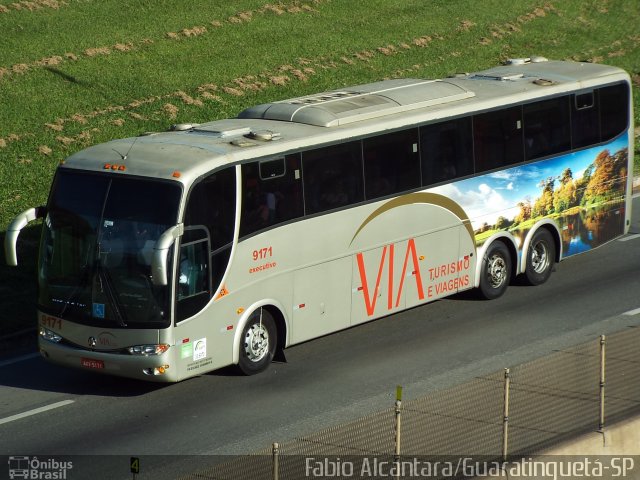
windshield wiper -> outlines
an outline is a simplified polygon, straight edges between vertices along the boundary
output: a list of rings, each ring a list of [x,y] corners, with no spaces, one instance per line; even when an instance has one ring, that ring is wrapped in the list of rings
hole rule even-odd
[[[81,276],[78,282],[66,299],[62,301],[63,305],[59,313],[58,312],[58,317],[62,318],[68,307],[68,306],[73,304],[73,301],[78,294],[80,293],[89,285],[91,276],[89,273],[88,265],[84,264],[81,268]]]
[[[63,302],[63,304],[58,316],[62,318],[68,307],[79,293],[81,293],[89,284],[91,280],[92,276],[89,270],[89,253],[90,249],[87,249],[87,253],[84,262],[80,267],[80,276],[77,284],[73,288],[71,292]]]
[[[100,257],[100,244],[99,241],[97,245],[98,253],[96,260],[97,263],[96,270],[102,291],[105,293],[108,303],[114,313],[119,325],[123,327],[127,327],[124,311],[122,308],[117,296],[113,282],[109,274],[102,265]]]

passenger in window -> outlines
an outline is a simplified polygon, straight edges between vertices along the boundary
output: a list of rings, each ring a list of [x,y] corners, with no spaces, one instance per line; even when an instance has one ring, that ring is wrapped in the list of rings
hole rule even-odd
[[[527,155],[527,159],[529,159],[546,155],[550,150],[550,145],[546,135],[545,129],[539,124],[533,124],[527,130],[527,134],[525,140]]]
[[[178,281],[179,283],[179,299],[189,297],[204,292],[206,288],[205,285],[206,265],[201,262],[205,261],[201,255],[204,243],[197,243],[199,244],[182,247]]]
[[[446,162],[443,168],[443,180],[454,179],[457,175],[456,168],[454,164],[450,161]]]
[[[266,192],[264,195],[265,200],[263,206],[266,210],[266,221],[268,225],[274,224],[276,219],[276,214],[277,198],[275,193],[270,192]]]
[[[325,180],[321,189],[320,203],[322,210],[327,210],[339,207],[348,204],[349,200],[348,192],[343,179],[333,178]]]
[[[191,294],[190,289],[190,280],[192,276],[191,274],[193,269],[193,266],[186,253],[183,250],[181,257],[179,273],[179,298],[183,298],[187,297]]]
[[[440,158],[438,163],[441,167],[439,182],[440,181],[448,180],[456,177],[457,173],[454,163],[455,160],[456,150],[453,143],[453,139],[449,136],[444,138],[442,146],[439,151],[440,153]]]
[[[135,233],[135,238],[137,246],[137,260],[139,264],[150,266],[156,241],[163,232],[159,232],[158,226],[150,223],[137,222],[133,222],[133,226]]]
[[[366,186],[367,194],[367,198],[370,199],[381,197],[392,193],[392,187],[387,178],[382,175],[380,167],[378,165],[374,165],[368,168],[368,176]]]

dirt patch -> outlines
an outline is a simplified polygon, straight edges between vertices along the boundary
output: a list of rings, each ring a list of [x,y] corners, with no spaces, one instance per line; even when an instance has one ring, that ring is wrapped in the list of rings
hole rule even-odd
[[[24,0],[18,2],[14,2],[8,5],[0,5],[0,14],[5,13],[10,13],[11,11],[15,11],[19,12],[24,11],[33,12],[47,8],[56,10],[69,4],[67,2],[54,0],[34,0],[30,1]]]

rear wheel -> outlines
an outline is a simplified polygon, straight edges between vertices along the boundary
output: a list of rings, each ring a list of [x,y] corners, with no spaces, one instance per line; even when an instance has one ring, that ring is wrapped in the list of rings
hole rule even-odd
[[[497,298],[505,292],[509,284],[512,269],[511,264],[511,258],[508,249],[504,243],[497,241],[489,246],[483,258],[480,277],[479,290],[482,297],[486,299],[492,299]]]
[[[546,228],[540,228],[534,235],[527,251],[525,274],[526,281],[531,285],[539,285],[547,281],[551,274],[555,258],[555,244],[551,234]]]
[[[240,353],[238,366],[241,372],[247,375],[252,375],[263,371],[268,368],[274,356],[277,344],[277,332],[274,320],[272,316],[266,309],[261,308],[253,312],[243,330],[240,342]]]

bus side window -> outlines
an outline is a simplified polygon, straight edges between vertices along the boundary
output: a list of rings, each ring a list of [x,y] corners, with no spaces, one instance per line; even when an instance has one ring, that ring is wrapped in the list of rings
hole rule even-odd
[[[361,141],[351,142],[304,152],[302,160],[303,166],[305,209],[305,214],[312,214],[343,207],[363,201],[363,179]]]
[[[523,106],[525,145],[525,156],[528,160],[566,151],[571,148],[571,141],[569,127],[569,97],[568,96],[527,104]]]
[[[571,124],[572,128],[572,148],[579,148],[595,144],[600,141],[600,124],[599,111],[597,99],[597,92],[591,91],[584,93],[573,95],[573,104]]]
[[[404,131],[383,135],[364,140],[363,144],[365,183],[365,199],[373,199],[413,189],[420,186],[420,172],[417,128]]]
[[[180,263],[182,263],[184,253],[187,259],[200,259],[202,249],[207,245],[207,258],[210,262],[207,267],[208,287],[192,299],[183,300],[178,302],[177,321],[183,320],[194,314],[206,305],[211,297],[217,290],[227,267],[234,235],[236,191],[236,182],[235,167],[228,167],[209,175],[195,185],[189,195],[184,219],[185,233],[181,239],[181,245],[193,244],[191,250],[181,251]],[[191,296],[182,294],[178,285],[178,300]],[[182,272],[178,271],[180,277]]]
[[[181,240],[180,255],[178,268],[177,287],[177,319],[181,320],[192,316],[202,309],[209,301],[211,297],[211,286],[209,254],[210,249],[209,234],[205,226],[192,226],[186,228]]]
[[[422,184],[426,186],[473,174],[473,157],[471,127],[471,117],[464,117],[458,119],[424,126],[420,128],[420,133],[422,176]]]
[[[629,107],[629,89],[625,83],[601,88],[598,90],[600,113],[601,141],[605,141],[615,137],[627,129],[629,121],[628,117]]]
[[[209,266],[208,256],[209,248],[209,236],[207,230],[203,227],[187,227],[182,239],[178,278],[178,300],[182,300],[196,295],[210,291],[209,278],[208,274]]]
[[[517,106],[475,115],[473,121],[475,164],[475,172],[478,173],[522,162],[524,155],[523,143],[521,107]]]
[[[269,227],[274,226],[299,217],[303,216],[303,204],[301,178],[300,154],[291,154],[282,158],[242,164],[242,208],[240,230],[240,237],[246,236]]]

